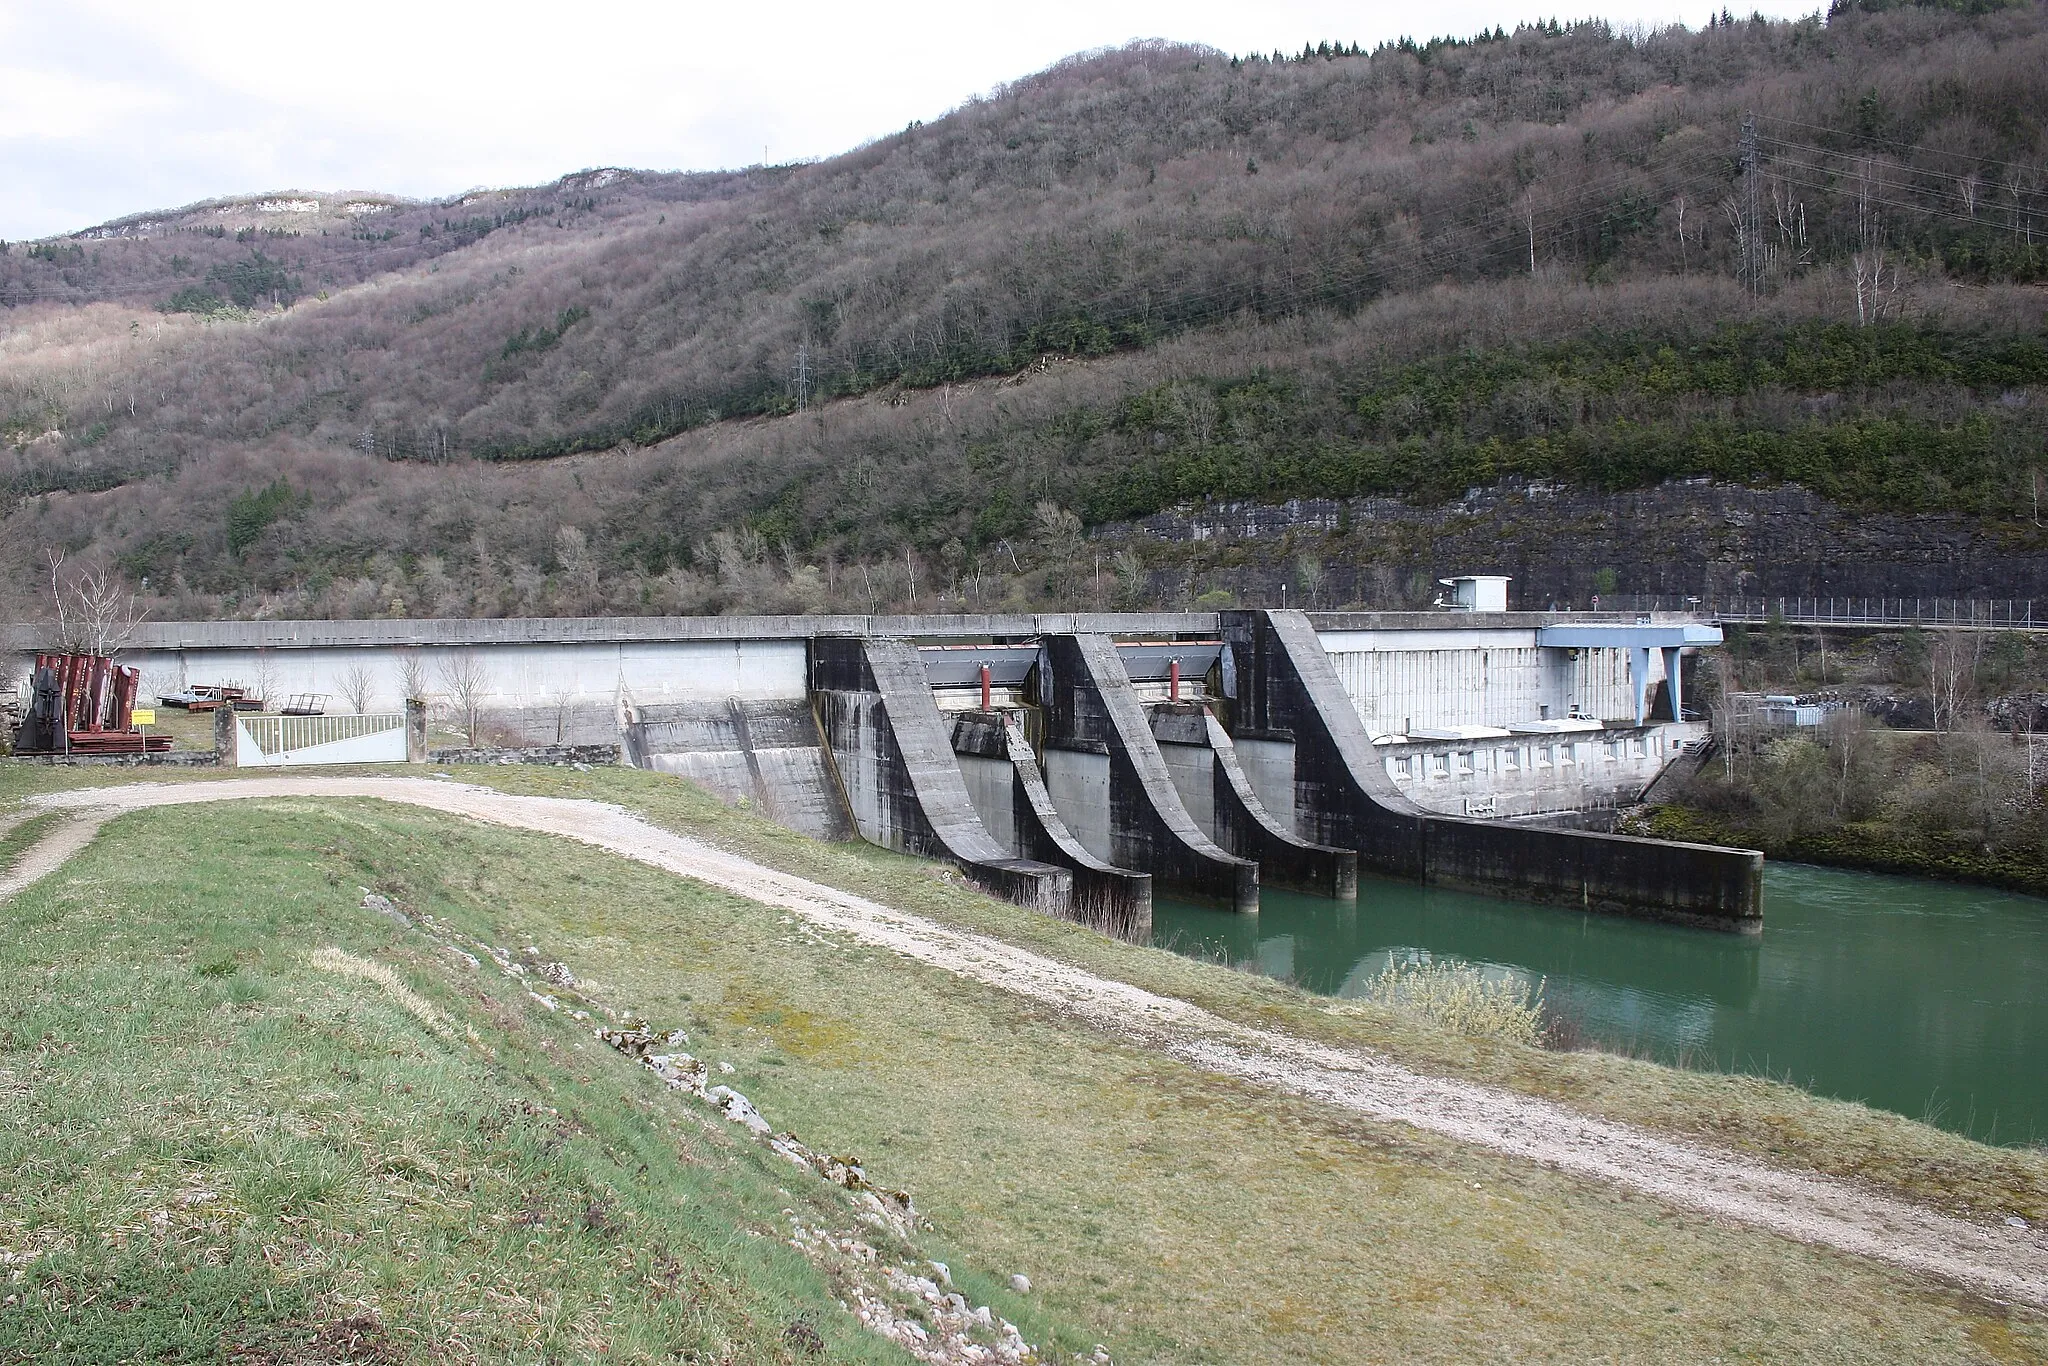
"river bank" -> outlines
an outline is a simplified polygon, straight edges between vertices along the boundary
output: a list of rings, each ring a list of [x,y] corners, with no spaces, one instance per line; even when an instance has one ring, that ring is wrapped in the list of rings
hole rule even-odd
[[[1883,820],[1851,822],[1785,835],[1757,823],[1678,803],[1662,803],[1622,817],[1617,832],[1665,839],[1758,849],[1770,860],[1966,884],[2048,898],[2048,852],[2026,845],[1995,846],[1951,832],[1914,827]]]
[[[1344,1000],[1372,1000],[1386,974],[1419,965],[1460,966],[1540,1001],[1552,1045],[1645,1059],[1700,1072],[1787,1080],[1820,1095],[1855,1101],[1983,1140],[2025,1148],[2048,1138],[2048,1087],[2038,1063],[2048,1039],[2048,1002],[2033,987],[2048,970],[2048,902],[2000,891],[1790,863],[1771,863],[1765,873],[1763,935],[1733,936],[1501,901],[1452,890],[1367,878],[1355,904],[1268,890],[1256,918],[1164,901],[1154,907],[1158,944]]]

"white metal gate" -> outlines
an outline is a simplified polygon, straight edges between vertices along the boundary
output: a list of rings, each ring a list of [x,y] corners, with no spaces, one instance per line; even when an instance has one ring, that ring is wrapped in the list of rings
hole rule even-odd
[[[365,763],[403,763],[406,759],[406,718],[403,713],[341,716],[237,715],[237,763],[239,767]]]

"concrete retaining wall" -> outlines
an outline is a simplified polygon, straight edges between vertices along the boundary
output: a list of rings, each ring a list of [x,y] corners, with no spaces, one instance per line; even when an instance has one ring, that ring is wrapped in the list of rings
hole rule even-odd
[[[807,697],[729,698],[632,707],[623,733],[627,760],[635,766],[684,778],[730,802],[747,801],[783,826],[822,840],[844,840],[853,836],[842,797],[828,763],[815,716]]]
[[[1761,853],[1598,833],[1436,816],[1427,823],[1425,856],[1428,882],[1554,905],[1721,930],[1761,932]]]
[[[1399,792],[1388,776],[1316,633],[1299,612],[1226,613],[1225,634],[1232,646],[1237,689],[1234,720],[1239,729],[1293,737],[1297,824],[1311,839],[1357,850],[1363,863],[1382,872],[1524,900],[1744,931],[1760,930],[1762,856],[1755,852],[1454,818],[1423,811]]]
[[[800,638],[655,642],[508,642],[471,646],[314,646],[292,649],[125,649],[121,659],[141,669],[144,697],[185,690],[195,684],[237,683],[259,691],[273,708],[295,693],[326,693],[330,710],[346,713],[352,676],[360,672],[370,683],[367,711],[396,711],[415,687],[446,711],[471,690],[487,723],[521,740],[546,743],[601,743],[618,739],[621,712],[628,707],[708,700],[805,697],[807,642]]]

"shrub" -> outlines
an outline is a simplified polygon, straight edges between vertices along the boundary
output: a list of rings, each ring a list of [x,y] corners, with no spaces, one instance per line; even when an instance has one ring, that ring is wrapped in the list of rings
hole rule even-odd
[[[1359,1000],[1419,1017],[1441,1030],[1468,1036],[1494,1038],[1530,1045],[1538,1044],[1543,1021],[1542,984],[1511,976],[1491,976],[1469,963],[1431,961],[1394,964],[1368,982]]]

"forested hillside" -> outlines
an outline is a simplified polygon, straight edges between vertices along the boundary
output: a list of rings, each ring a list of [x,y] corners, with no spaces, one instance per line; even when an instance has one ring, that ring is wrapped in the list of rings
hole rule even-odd
[[[1688,476],[1759,485],[1795,482],[1848,509],[1961,518],[2018,544],[2038,539],[2048,276],[2048,9],[2027,3],[1970,15],[1939,7],[1853,8],[1792,24],[1720,19],[1699,32],[1537,24],[1462,41],[1247,56],[1153,43],[1076,58],[904,132],[818,164],[696,176],[591,171],[545,187],[414,205],[383,196],[280,193],[142,217],[0,254],[0,565],[21,614],[46,549],[117,565],[163,613],[402,614],[975,606],[1193,593],[1178,546],[1127,540],[1084,551],[1091,529],[1192,503],[1372,497],[1429,507],[1504,482],[1628,490]]]

